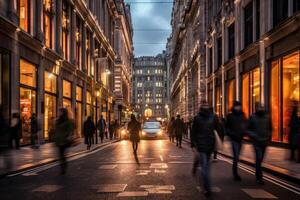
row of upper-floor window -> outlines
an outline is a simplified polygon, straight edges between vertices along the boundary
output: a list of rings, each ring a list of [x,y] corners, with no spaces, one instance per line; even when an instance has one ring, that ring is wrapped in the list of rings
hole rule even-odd
[[[158,81],[159,82],[155,82],[155,84],[153,83],[154,84],[151,83],[146,85],[152,85],[158,87],[163,87],[165,84],[162,82]],[[136,87],[143,87],[144,83],[143,85],[143,82],[137,82],[136,85]]]
[[[163,74],[165,71],[166,70],[160,69],[136,69],[135,72],[135,74]]]
[[[234,22],[229,26],[228,25],[227,30],[225,35],[217,37],[214,45],[215,47],[215,51],[211,46],[208,50],[208,73],[213,73],[214,69],[218,69],[222,64],[222,57],[225,56],[225,61],[232,59],[235,55],[235,39],[238,39],[235,36],[235,24]],[[261,34],[260,27],[260,22],[261,22],[260,18],[261,13],[260,0],[253,0],[248,3],[243,9],[244,16],[243,21],[243,37],[242,39],[244,48],[246,48],[255,41],[259,39]],[[292,12],[295,13],[300,10],[300,1],[298,0],[289,1],[283,0],[273,0],[273,7],[272,11],[273,15],[273,27],[275,27],[281,22],[289,17],[289,7],[293,7]],[[226,37],[225,42],[228,45],[225,47],[223,47],[222,37]],[[224,55],[222,52],[223,48],[227,48]],[[216,61],[213,67],[213,59]],[[216,54],[214,59],[213,54]]]
[[[165,63],[162,61],[146,60],[142,61],[135,61],[134,65],[135,64],[137,66],[164,66]]]
[[[138,81],[163,81],[166,79],[162,76],[145,76],[143,77],[135,77],[135,80]]]

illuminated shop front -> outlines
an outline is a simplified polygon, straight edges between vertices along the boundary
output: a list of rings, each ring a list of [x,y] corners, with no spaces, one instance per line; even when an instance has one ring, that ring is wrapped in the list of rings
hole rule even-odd
[[[53,135],[51,137],[50,133],[53,133],[54,128],[55,124],[57,105],[57,76],[54,74],[49,72],[45,72],[44,75],[44,84],[45,89],[44,106],[44,138],[45,140],[49,140]]]
[[[63,81],[63,107],[69,110],[72,110],[72,101],[71,96],[72,98],[71,93],[72,95],[71,90],[72,86],[71,82],[64,80]]]
[[[91,109],[92,99],[91,92],[87,91],[86,94],[86,111],[85,116],[87,117],[91,116]]]
[[[75,113],[76,129],[77,135],[82,137],[83,136],[82,133],[82,88],[78,86],[76,88],[76,106]]]
[[[234,101],[234,97],[235,93],[234,94],[235,84],[235,80],[233,79],[231,80],[229,80],[226,85],[226,96],[227,94],[226,101],[227,99],[226,110],[227,114],[230,113],[233,106]]]
[[[259,102],[260,102],[261,93],[260,84],[260,70],[259,68],[255,68],[248,72],[243,74],[242,77],[242,108],[244,113],[247,118],[250,117],[251,114],[255,112],[255,104]]]
[[[31,140],[31,119],[33,114],[36,114],[37,103],[36,101],[37,75],[37,71],[36,66],[22,59],[20,61],[20,112],[22,124],[22,143],[25,144],[29,144]]]
[[[287,55],[279,58],[272,61],[271,65],[270,80],[270,109],[271,113],[273,130],[272,137],[272,141],[277,142],[288,142],[289,126],[290,119],[291,113],[291,106],[295,101],[300,109],[299,99],[300,101],[299,94],[299,56],[300,52],[297,51]]]

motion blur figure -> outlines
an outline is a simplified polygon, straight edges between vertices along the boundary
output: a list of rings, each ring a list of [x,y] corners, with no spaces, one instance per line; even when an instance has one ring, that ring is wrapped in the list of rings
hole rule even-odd
[[[300,118],[298,115],[298,102],[294,102],[292,106],[292,112],[290,121],[289,125],[290,129],[289,136],[289,143],[290,151],[291,153],[290,158],[292,161],[295,160],[298,162],[300,162]],[[298,152],[297,159],[295,155],[295,154],[297,150]]]
[[[118,120],[114,120],[116,121],[111,122],[109,126],[109,132],[110,140],[111,140],[116,137],[116,133],[118,129]]]
[[[241,178],[238,173],[238,165],[240,153],[242,146],[242,141],[245,134],[246,129],[247,125],[247,121],[242,110],[241,104],[239,101],[235,101],[233,106],[231,110],[231,113],[228,114],[225,124],[226,133],[229,137],[231,141],[233,156],[233,163],[232,167],[233,177],[235,181],[241,181]]]
[[[256,162],[255,166],[256,170],[256,178],[257,184],[261,184],[262,185],[264,184],[263,179],[262,166],[261,166],[263,161],[266,149],[268,143],[271,139],[272,132],[272,128],[271,121],[269,116],[266,112],[264,107],[259,103],[256,103],[256,109],[255,113],[251,116],[249,120],[248,133],[251,138],[253,141],[254,148],[256,156]]]
[[[92,119],[90,115],[84,123],[83,127],[83,131],[85,139],[85,143],[87,144],[87,150],[90,150],[92,143],[93,136],[95,132],[96,128],[94,122],[93,123]]]
[[[141,125],[136,119],[135,115],[133,113],[131,116],[131,120],[128,124],[128,129],[130,136],[130,140],[132,143],[134,155],[135,154],[137,153],[138,146],[139,140],[140,142],[140,137],[139,133],[141,130]]]
[[[35,149],[38,149],[39,147],[38,135],[39,127],[38,118],[37,120],[36,114],[32,114],[31,119],[31,142],[32,146],[31,147]]]
[[[3,159],[4,163],[4,166],[5,170],[9,171],[11,169],[12,165],[12,163],[9,151],[10,143],[9,145],[10,136],[10,132],[8,124],[8,120],[4,117],[2,106],[0,104],[0,158]]]
[[[185,130],[185,125],[181,118],[180,119],[180,115],[177,115],[176,119],[173,123],[173,131],[175,135],[176,139],[176,146],[180,148],[181,148],[182,140],[183,135]]]
[[[11,121],[11,125],[10,130],[11,134],[10,141],[11,148],[13,147],[13,143],[15,143],[16,149],[19,149],[20,145],[20,139],[22,136],[22,126],[20,118],[20,115],[17,113],[13,113]]]
[[[74,131],[74,125],[73,121],[68,115],[68,110],[64,108],[61,108],[59,117],[56,122],[55,137],[55,143],[58,148],[59,157],[61,169],[61,173],[64,174],[66,173],[67,165],[66,157],[65,155],[67,148],[71,146],[72,144],[72,138]]]
[[[102,114],[98,122],[97,127],[99,132],[100,140],[101,138],[101,143],[103,143],[104,136],[106,129],[106,122],[104,118],[103,119],[103,115]]]
[[[173,116],[168,124],[168,131],[167,129],[169,136],[169,138],[170,142],[174,142],[174,135],[173,124],[175,120],[175,119]]]
[[[211,192],[210,173],[210,159],[211,155],[215,148],[215,139],[214,130],[216,130],[218,126],[218,121],[215,117],[213,113],[210,111],[209,106],[206,102],[203,102],[201,106],[199,114],[194,118],[191,133],[191,146],[194,152],[197,152],[198,155],[194,161],[193,170],[194,175],[200,163],[201,167],[201,181],[199,181],[203,183],[204,190],[204,194],[208,196]]]

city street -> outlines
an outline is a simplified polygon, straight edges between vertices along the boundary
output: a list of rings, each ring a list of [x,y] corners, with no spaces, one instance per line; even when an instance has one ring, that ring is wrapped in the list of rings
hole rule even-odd
[[[192,176],[191,171],[193,159],[193,154],[187,142],[183,144],[183,149],[178,148],[167,140],[142,140],[139,144],[139,148],[136,158],[133,153],[130,141],[123,140],[119,142],[107,145],[89,153],[83,154],[73,157],[69,160],[68,170],[66,175],[61,175],[59,167],[56,162],[24,172],[20,174],[14,174],[0,180],[0,192],[1,200],[12,199],[73,199],[173,199],[184,199],[188,200],[197,199],[206,199],[199,186],[198,179]],[[286,199],[295,200],[300,198],[300,188],[287,183],[267,174],[264,187],[255,183],[255,177],[252,173],[253,169],[250,167],[242,165],[242,169],[240,174],[242,178],[242,182],[233,182],[231,175],[231,167],[230,160],[220,157],[217,161],[212,161],[212,169],[211,173],[212,177],[213,193],[208,199]]]

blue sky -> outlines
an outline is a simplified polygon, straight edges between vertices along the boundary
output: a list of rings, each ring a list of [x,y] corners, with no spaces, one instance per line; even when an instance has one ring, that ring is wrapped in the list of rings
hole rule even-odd
[[[134,45],[134,53],[136,57],[141,56],[154,56],[163,51],[161,50],[165,50],[166,42],[171,32],[170,20],[171,20],[172,5],[171,0],[125,0],[125,2],[130,3],[131,7],[131,11],[134,31],[134,39],[133,37]],[[138,2],[146,2],[144,3],[136,3]],[[162,2],[169,2],[167,3],[161,3]],[[160,3],[154,3],[159,1]]]

